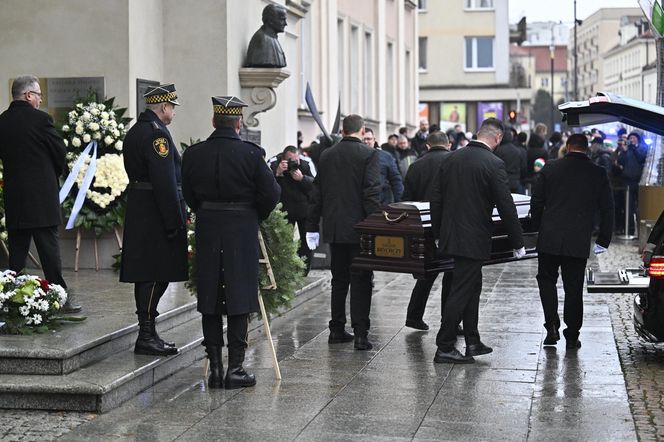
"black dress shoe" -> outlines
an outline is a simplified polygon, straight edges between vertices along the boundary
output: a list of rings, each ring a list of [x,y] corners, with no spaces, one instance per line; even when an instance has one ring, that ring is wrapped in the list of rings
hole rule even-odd
[[[477,344],[470,344],[466,346],[466,356],[477,356],[492,353],[493,349],[487,346],[481,342]]]
[[[371,350],[373,347],[372,343],[370,342],[366,336],[355,336],[354,348],[357,350],[364,351]]]
[[[62,307],[60,311],[62,313],[77,313],[81,311],[82,310],[82,306],[78,304],[73,303],[68,299]]]
[[[328,342],[329,344],[333,344],[346,343],[353,341],[354,335],[349,333],[344,330],[340,331],[330,331]]]
[[[475,362],[474,358],[469,355],[463,355],[455,348],[448,352],[444,352],[439,349],[436,352],[434,359],[434,363],[448,363],[467,364],[471,364]]]
[[[422,320],[417,320],[407,319],[405,323],[406,326],[412,328],[419,330],[429,330],[429,327],[427,323],[426,323]]]
[[[567,340],[566,343],[566,349],[571,350],[575,350],[581,348],[581,341],[578,339],[574,339],[576,340]]]
[[[545,327],[547,331],[547,334],[543,342],[543,345],[556,345],[556,344],[560,339],[560,335],[557,327],[554,326],[548,327],[549,326]]]

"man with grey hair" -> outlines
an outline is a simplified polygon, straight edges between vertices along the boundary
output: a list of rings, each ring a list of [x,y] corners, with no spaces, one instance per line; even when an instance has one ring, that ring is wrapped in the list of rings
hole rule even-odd
[[[62,276],[58,232],[58,225],[62,222],[59,198],[59,178],[65,167],[66,146],[54,127],[52,118],[46,113],[38,110],[43,98],[38,78],[31,75],[17,77],[12,84],[12,101],[8,109],[0,115],[0,157],[4,170],[4,202],[9,254],[9,269],[20,273],[25,266],[31,240],[35,242],[45,277],[50,282],[68,288]],[[65,312],[79,312],[81,307],[72,303],[70,297],[63,308]]]
[[[490,117],[481,124],[476,140],[471,141],[465,148],[453,152],[442,164],[433,188],[431,200],[432,229],[442,253],[453,257],[455,262],[454,275],[449,296],[444,303],[441,327],[436,338],[437,350],[434,363],[474,363],[473,356],[491,353],[492,349],[481,342],[478,327],[479,303],[482,286],[482,264],[490,257],[493,226],[492,212],[495,205],[507,231],[516,258],[525,256],[521,227],[510,191],[504,162],[492,153],[502,140],[504,129],[503,122]],[[455,348],[457,326],[463,320],[467,354],[463,355]]]

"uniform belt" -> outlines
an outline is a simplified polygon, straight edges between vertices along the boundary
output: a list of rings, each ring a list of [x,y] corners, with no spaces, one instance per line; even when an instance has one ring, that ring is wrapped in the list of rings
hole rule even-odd
[[[153,186],[152,183],[146,182],[131,182],[129,183],[129,187],[130,189],[141,190],[153,190]],[[177,185],[177,189],[181,192],[181,185]]]
[[[207,201],[203,201],[200,206],[201,209],[210,210],[249,210],[254,209],[254,205],[249,202],[229,202]]]

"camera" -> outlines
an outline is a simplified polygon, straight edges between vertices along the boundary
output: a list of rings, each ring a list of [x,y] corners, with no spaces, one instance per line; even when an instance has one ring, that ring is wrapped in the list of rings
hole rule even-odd
[[[299,162],[298,162],[295,160],[288,160],[287,162],[288,166],[287,170],[288,172],[292,172],[296,170],[299,170],[300,166]]]

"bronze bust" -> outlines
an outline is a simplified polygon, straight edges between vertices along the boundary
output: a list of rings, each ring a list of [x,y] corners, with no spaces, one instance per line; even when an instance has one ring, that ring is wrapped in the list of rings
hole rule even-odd
[[[285,56],[282,48],[278,40],[278,33],[284,32],[284,29],[287,24],[286,20],[287,14],[286,9],[281,6],[271,4],[265,7],[262,14],[263,25],[254,34],[249,44],[245,63],[245,67],[281,68],[286,66]]]

